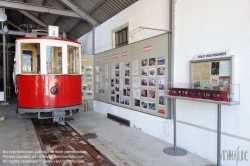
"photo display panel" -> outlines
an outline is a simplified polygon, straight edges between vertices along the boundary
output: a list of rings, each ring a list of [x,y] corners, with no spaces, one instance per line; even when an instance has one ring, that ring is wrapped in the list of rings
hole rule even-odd
[[[165,86],[168,79],[167,74],[168,76],[168,66],[167,68],[168,60],[168,35],[164,34],[166,35],[162,35],[136,43],[132,45],[132,59],[131,57],[132,73],[131,72],[132,82],[131,80],[132,85],[131,95],[132,95],[131,101],[132,109],[151,114],[158,116],[167,117],[168,113],[167,112],[167,102],[164,96],[166,92]]]
[[[167,106],[167,102],[164,96],[167,91],[165,88],[168,77],[168,34],[164,34],[152,38],[141,41],[125,46],[101,53],[94,56],[94,69],[95,77],[94,75],[95,87],[95,99],[115,105],[154,115],[167,118],[168,114]],[[108,84],[108,90],[104,89]],[[105,72],[108,71],[107,78]],[[107,56],[106,60],[102,59]]]
[[[130,75],[131,69],[130,71],[131,66],[130,62],[131,58],[131,45],[128,45],[123,47],[115,49],[111,51],[110,52],[110,65],[111,71],[110,76],[111,74],[110,81],[110,91],[111,89],[110,95],[111,95],[110,99],[110,103],[112,104],[131,108],[130,106],[131,98],[131,79]]]
[[[108,52],[105,52],[94,56],[95,62],[94,70],[95,76],[94,75],[95,83],[95,99],[98,100],[109,103],[110,93],[109,94],[110,89],[109,87],[110,67],[110,56],[108,56]]]
[[[197,61],[191,61],[191,78],[192,88],[198,89],[211,90],[226,91],[230,91],[230,84],[232,84],[232,62],[231,57],[226,57],[224,58],[216,59],[212,59]]]
[[[94,75],[93,68],[94,64],[93,59],[93,55],[82,55],[81,61],[81,65],[82,83],[82,99],[85,100],[90,99],[94,99],[94,79],[93,81]]]

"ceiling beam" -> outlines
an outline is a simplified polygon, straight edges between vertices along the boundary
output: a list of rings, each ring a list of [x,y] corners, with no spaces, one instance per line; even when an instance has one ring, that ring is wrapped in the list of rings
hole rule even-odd
[[[0,30],[0,34],[6,34],[11,35],[22,36],[26,36],[26,32],[16,31],[10,30],[6,33],[3,32],[3,30]],[[38,35],[47,35],[47,33],[35,33]]]
[[[89,15],[93,12],[107,0],[102,0],[96,4],[88,13]]]
[[[27,12],[25,11],[17,10],[21,13],[35,22],[40,25],[45,26],[47,27],[48,26],[41,21]]]
[[[67,10],[62,9],[58,9],[47,7],[35,5],[30,4],[26,3],[17,2],[9,1],[0,1],[0,7],[2,7],[14,9],[20,10],[33,11],[37,12],[46,13],[54,14],[62,16],[71,17],[81,18],[83,16],[81,16],[75,12],[74,12]],[[70,1],[69,3],[71,4]]]
[[[23,30],[23,29],[18,27],[17,25],[12,22],[8,20],[8,24],[17,29],[18,30],[23,31],[21,32],[25,32],[25,30]]]
[[[77,14],[82,18],[89,22],[91,25],[95,27],[99,25],[98,22],[93,19],[87,14],[86,14],[79,9],[78,8],[78,7],[73,4],[68,0],[60,0],[70,8]]]
[[[46,2],[46,0],[43,0],[42,6],[44,6]],[[39,20],[42,14],[40,13],[38,17]]]

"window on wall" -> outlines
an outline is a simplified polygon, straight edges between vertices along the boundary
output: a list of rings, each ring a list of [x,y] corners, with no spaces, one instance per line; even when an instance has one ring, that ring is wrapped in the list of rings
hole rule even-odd
[[[127,27],[115,33],[115,44],[116,48],[119,47],[123,46],[128,44],[128,29]]]

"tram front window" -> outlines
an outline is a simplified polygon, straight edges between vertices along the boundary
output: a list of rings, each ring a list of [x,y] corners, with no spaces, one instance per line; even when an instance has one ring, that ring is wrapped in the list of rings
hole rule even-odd
[[[22,55],[21,53],[22,64],[21,69],[22,67],[22,73],[25,73],[36,74],[40,72],[40,64],[39,66],[40,60],[39,61],[40,55],[40,44],[38,43],[27,43],[25,44],[21,44],[21,49]]]
[[[78,47],[68,46],[68,58],[67,56],[68,64],[68,74],[78,74],[80,73],[79,60],[79,51]]]
[[[46,60],[47,70],[47,74],[62,74],[62,47],[56,47],[50,46],[46,46]]]

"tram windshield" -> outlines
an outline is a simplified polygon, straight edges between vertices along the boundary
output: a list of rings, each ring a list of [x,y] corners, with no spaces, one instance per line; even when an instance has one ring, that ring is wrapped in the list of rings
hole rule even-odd
[[[47,70],[47,74],[62,74],[62,47],[56,47],[50,46],[46,46],[46,58]]]

